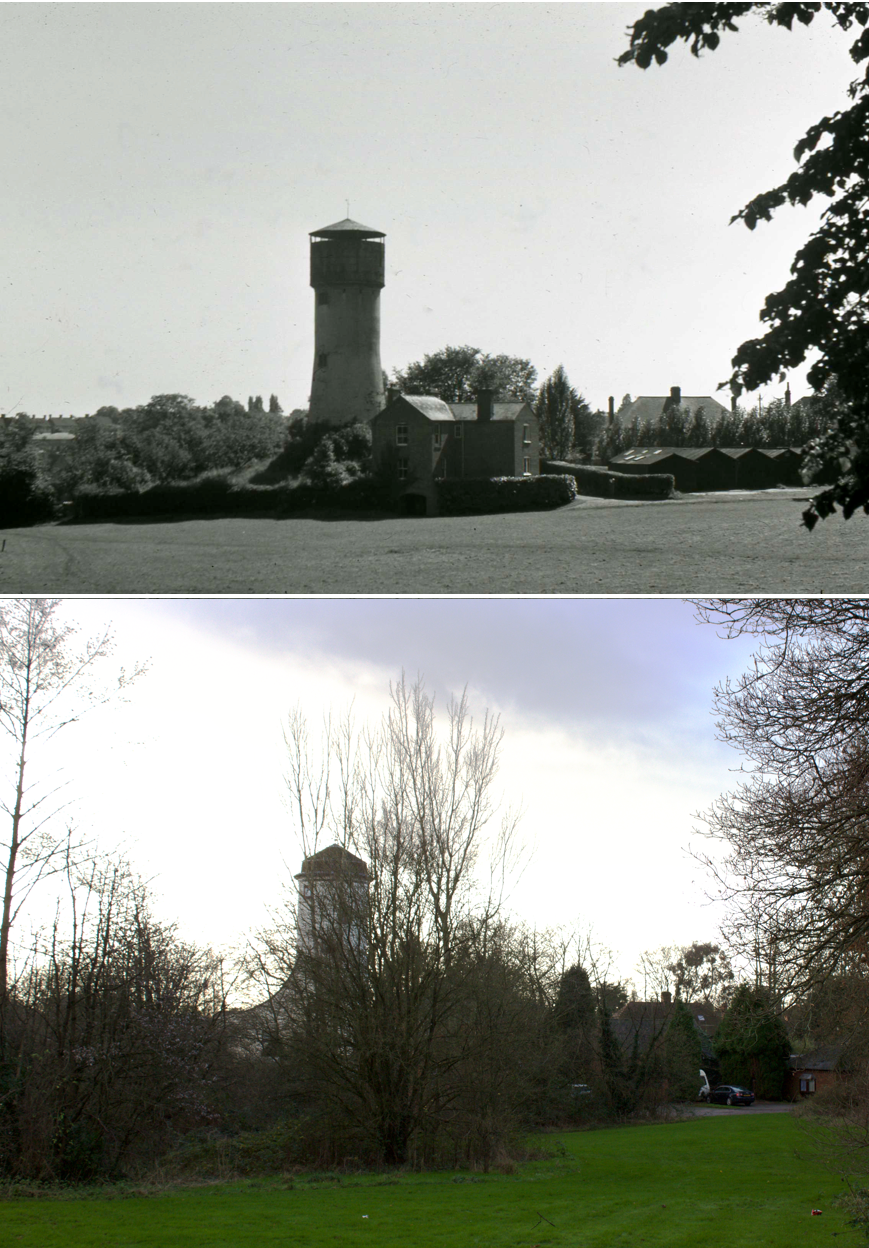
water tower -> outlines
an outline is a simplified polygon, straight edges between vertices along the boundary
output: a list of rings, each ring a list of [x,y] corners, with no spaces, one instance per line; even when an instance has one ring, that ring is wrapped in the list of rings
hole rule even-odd
[[[384,233],[347,219],[310,233],[310,283],[315,292],[315,336],[314,361],[309,420],[337,425],[352,421],[367,421],[385,406],[380,354],[380,292],[384,285],[385,257]]]
[[[351,952],[357,957],[365,948],[365,920],[370,874],[364,861],[336,843],[305,858],[300,873],[295,876],[298,886],[297,921],[297,951],[309,955],[346,955]]]

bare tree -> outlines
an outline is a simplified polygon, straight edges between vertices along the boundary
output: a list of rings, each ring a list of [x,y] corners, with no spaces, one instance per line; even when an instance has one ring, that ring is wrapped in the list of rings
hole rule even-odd
[[[791,992],[803,992],[832,974],[847,973],[869,955],[869,738],[866,728],[869,705],[869,601],[861,599],[824,599],[697,600],[699,618],[723,628],[726,636],[756,635],[761,643],[749,672],[715,690],[720,736],[743,754],[745,780],[715,803],[704,819],[706,834],[724,850],[701,855],[730,905],[730,918],[724,929],[728,945],[754,969],[755,979],[781,1001]]]
[[[298,914],[289,905],[251,950],[251,975],[268,990],[268,1000],[253,1012],[275,1061],[284,1063],[288,1096],[317,1115],[330,1150],[365,1151],[389,1163],[429,1157],[449,1146],[490,1160],[514,1094],[507,1097],[507,1053],[526,1049],[545,1019],[534,940],[506,923],[502,911],[504,888],[516,851],[516,817],[499,813],[493,794],[502,734],[498,721],[487,715],[475,729],[465,696],[448,704],[445,731],[439,733],[434,703],[420,680],[411,686],[403,679],[391,689],[390,707],[380,724],[357,730],[348,716],[337,727],[327,720],[322,758],[316,761],[302,716],[294,715],[289,727],[291,805],[306,854]],[[513,1064],[513,1092],[525,1084]],[[326,836],[335,844],[317,849]]]
[[[663,991],[669,991],[687,1004],[697,1001],[710,1006],[725,1006],[728,993],[734,979],[734,973],[727,953],[718,943],[694,941],[689,947],[672,946],[642,953],[637,970],[643,979],[645,999],[649,998],[650,991],[656,998]]]
[[[96,684],[94,668],[112,652],[112,639],[109,630],[86,641],[83,647],[75,648],[76,626],[58,620],[58,600],[26,598],[5,600],[0,607],[0,725],[10,744],[6,792],[0,799],[0,807],[8,818],[8,839],[3,845],[3,895],[0,922],[0,1025],[9,987],[10,933],[24,902],[41,877],[64,867],[70,850],[69,835],[53,833],[50,822],[58,814],[57,789],[45,789],[29,783],[27,766],[35,741],[51,737],[80,719],[85,712],[123,691],[144,669],[139,665],[129,674],[122,669],[112,684]]]

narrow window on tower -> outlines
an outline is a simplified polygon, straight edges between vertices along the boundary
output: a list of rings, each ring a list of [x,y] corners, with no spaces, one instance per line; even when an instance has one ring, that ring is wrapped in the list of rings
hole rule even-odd
[[[530,476],[530,458],[526,456],[523,460],[523,476]]]
[[[523,425],[523,445],[530,445],[531,439],[530,441],[529,429],[529,425]]]
[[[396,425],[396,445],[401,446],[408,446],[408,427],[406,424]]]
[[[326,368],[328,361],[328,353],[324,352],[320,352],[318,355],[318,368]]]
[[[320,305],[329,305],[329,291],[317,291],[317,303]]]

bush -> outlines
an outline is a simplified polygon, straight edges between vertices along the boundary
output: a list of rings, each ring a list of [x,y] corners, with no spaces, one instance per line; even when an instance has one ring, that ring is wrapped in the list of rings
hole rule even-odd
[[[227,474],[213,473],[194,481],[152,486],[142,491],[106,491],[84,486],[73,497],[75,521],[88,521],[124,517],[148,517],[182,515],[234,516],[256,514],[280,517],[308,511],[389,511],[391,506],[388,489],[380,482],[368,477],[360,477],[346,484],[333,487],[302,484],[295,487],[284,484],[270,486],[233,483]]]
[[[647,497],[654,498],[670,498],[675,490],[675,479],[669,474],[635,474],[619,473],[602,467],[543,460],[541,464],[541,470],[550,473],[571,475],[575,478],[578,494],[600,497],[617,498]]]
[[[37,523],[51,518],[54,513],[54,497],[49,485],[41,473],[36,452],[33,447],[33,436],[28,424],[23,419],[9,422],[4,420],[0,429],[0,528]]]
[[[435,481],[440,515],[488,514],[515,511],[550,509],[566,505],[576,497],[576,483],[572,475],[544,476],[531,477],[453,480]]]

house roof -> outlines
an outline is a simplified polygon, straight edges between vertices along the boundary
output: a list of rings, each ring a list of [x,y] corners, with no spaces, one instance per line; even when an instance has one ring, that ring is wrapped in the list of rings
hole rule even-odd
[[[381,231],[363,225],[353,220],[348,217],[340,221],[310,232],[310,237],[330,237],[348,234],[354,234],[368,238],[385,238],[385,234]]]
[[[430,420],[439,421],[453,421],[454,417],[450,406],[440,399],[432,396],[401,395],[400,398],[411,405]]]
[[[711,447],[696,448],[692,447],[634,447],[613,457],[608,461],[610,465],[617,463],[658,463],[672,456],[695,461],[708,455],[716,449]]]
[[[629,424],[635,419],[651,422],[658,420],[663,413],[664,405],[671,402],[671,396],[639,396],[627,407],[616,413],[616,420],[621,424]],[[693,412],[702,406],[705,410],[707,417],[713,417],[728,413],[729,409],[711,396],[683,396],[680,401],[680,406]]]
[[[512,421],[518,418],[522,410],[528,405],[523,400],[508,400],[501,402],[494,402],[491,419],[497,421]],[[456,420],[465,421],[475,421],[477,417],[477,403],[451,403],[449,406]]]
[[[433,396],[401,394],[393,402],[402,401],[411,405],[429,420],[440,422],[449,422],[453,421],[472,422],[477,420],[477,402],[465,403],[448,403]],[[532,415],[530,407],[519,399],[493,403],[492,421],[513,421],[520,417],[524,411]]]
[[[807,1054],[792,1054],[789,1058],[789,1064],[790,1068],[797,1071],[804,1070],[834,1070],[841,1055],[843,1045],[834,1045],[821,1046]]]

